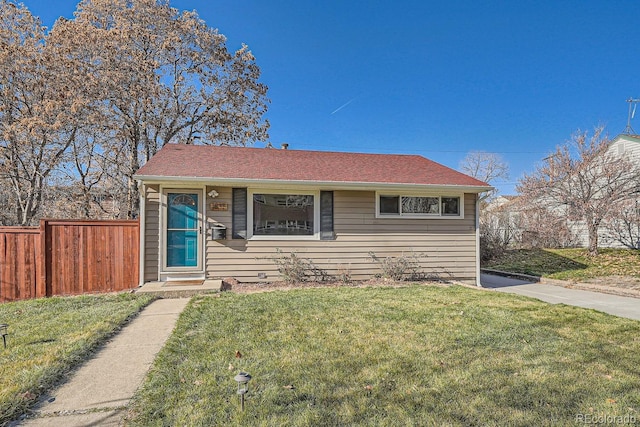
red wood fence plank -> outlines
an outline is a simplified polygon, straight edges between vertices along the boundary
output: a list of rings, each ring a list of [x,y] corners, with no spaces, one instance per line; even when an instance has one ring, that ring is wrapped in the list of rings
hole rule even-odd
[[[36,262],[39,251],[38,244],[39,229],[30,227],[0,227],[0,302],[31,298],[35,297],[40,271]]]
[[[0,227],[0,302],[45,296],[117,291],[137,287],[139,276],[139,242],[140,234],[138,221],[52,220],[42,220],[39,227]]]

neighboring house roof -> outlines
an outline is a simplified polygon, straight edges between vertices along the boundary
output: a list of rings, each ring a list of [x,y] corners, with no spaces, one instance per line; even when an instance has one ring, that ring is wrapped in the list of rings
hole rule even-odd
[[[511,209],[517,209],[521,196],[513,195],[499,195],[487,203],[485,210],[490,211],[501,211]]]
[[[512,195],[498,195],[498,196],[488,201],[488,205],[497,206],[495,207],[500,206],[514,201],[518,199],[520,196]]]
[[[199,182],[210,180],[231,182],[285,182],[301,184],[334,184],[338,186],[379,184],[385,186],[395,185],[453,187],[459,187],[467,191],[481,192],[492,188],[488,184],[418,155],[399,155],[332,152],[239,147],[167,144],[134,174],[136,179],[146,181],[164,181],[173,180]]]
[[[640,144],[640,135],[630,134],[619,134],[610,142],[615,142],[619,140],[626,140],[632,142],[639,142]]]

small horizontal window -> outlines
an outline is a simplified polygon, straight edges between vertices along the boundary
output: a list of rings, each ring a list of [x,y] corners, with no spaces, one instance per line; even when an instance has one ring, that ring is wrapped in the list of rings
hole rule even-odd
[[[399,214],[399,196],[379,196],[379,208],[380,214],[391,214],[395,215]]]
[[[378,210],[377,214],[382,217],[392,216],[413,217],[462,217],[461,204],[461,196],[420,196],[398,195],[386,195],[378,194]]]
[[[452,215],[456,216],[460,215],[460,197],[441,197],[442,211],[442,215]]]
[[[439,206],[439,201],[438,197],[412,197],[402,196],[402,214],[439,214],[440,211]]]

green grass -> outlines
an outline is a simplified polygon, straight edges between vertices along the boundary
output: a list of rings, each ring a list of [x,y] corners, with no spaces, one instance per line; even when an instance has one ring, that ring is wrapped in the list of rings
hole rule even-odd
[[[586,249],[532,249],[528,250],[509,250],[500,258],[487,263],[482,267],[517,273],[521,273],[563,280],[572,280],[577,281],[606,276],[619,276],[640,277],[640,251],[627,249],[600,249],[600,255],[593,257],[589,256]]]
[[[38,397],[49,389],[75,366],[82,362],[97,346],[119,329],[121,325],[138,312],[152,300],[148,297],[126,294],[110,295],[48,298],[0,304],[0,323],[9,323],[9,333],[6,350],[0,343],[0,426],[23,413]]]
[[[146,381],[134,400],[127,424],[131,426],[241,426],[375,426],[420,425],[483,426],[487,425],[538,426],[575,425],[578,415],[640,416],[640,367],[640,322],[614,317],[594,311],[561,305],[550,305],[527,298],[461,287],[412,286],[404,288],[323,288],[244,295],[224,293],[221,297],[200,297],[193,300],[179,319],[176,330],[157,358]],[[245,413],[240,412],[234,377],[240,369],[252,375]],[[244,355],[240,360],[234,357],[236,349]]]

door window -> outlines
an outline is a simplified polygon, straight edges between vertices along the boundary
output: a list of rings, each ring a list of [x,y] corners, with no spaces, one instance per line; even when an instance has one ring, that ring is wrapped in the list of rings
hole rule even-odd
[[[168,193],[167,224],[167,239],[166,251],[167,267],[196,267],[198,264],[198,235],[199,231],[198,208],[198,193]]]

